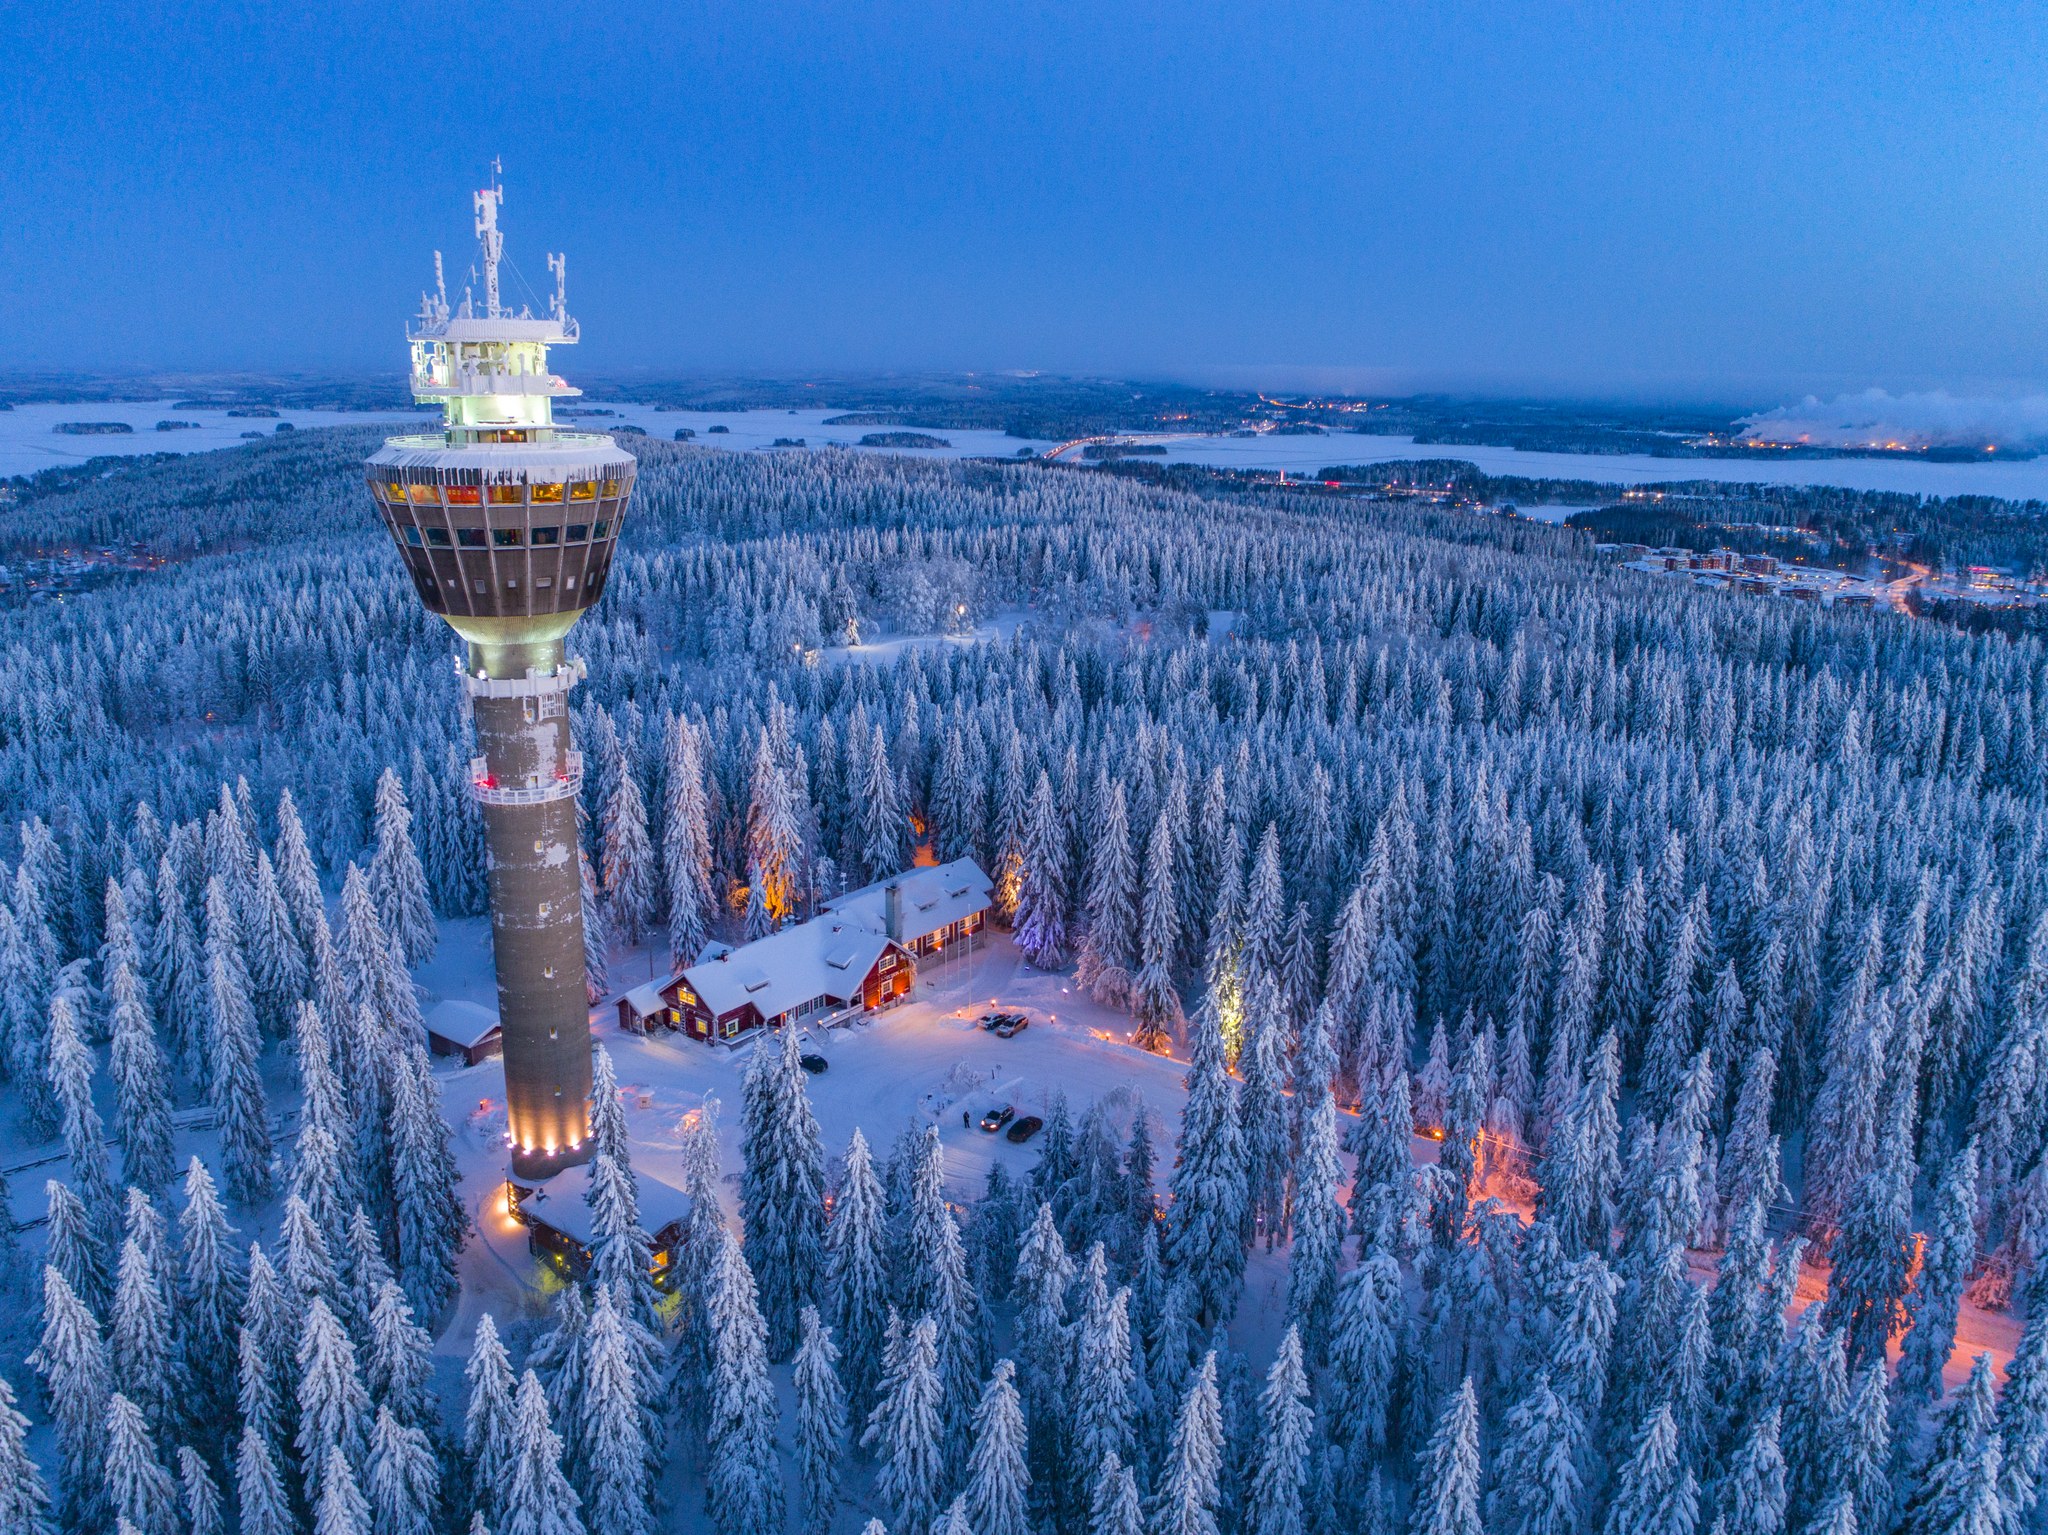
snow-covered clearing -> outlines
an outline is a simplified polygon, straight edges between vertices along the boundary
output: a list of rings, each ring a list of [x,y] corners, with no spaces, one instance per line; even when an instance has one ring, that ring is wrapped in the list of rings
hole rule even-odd
[[[295,429],[387,423],[395,429],[415,428],[426,416],[400,410],[375,413],[280,409],[272,416],[230,416],[224,408],[179,408],[169,399],[154,401],[27,403],[0,412],[0,478],[30,474],[99,457],[128,457],[161,452],[188,453],[242,447],[248,435],[270,436],[285,422]],[[55,430],[65,423],[120,422],[133,429],[126,433],[69,434]],[[188,428],[158,432],[156,423],[166,420],[189,422]]]

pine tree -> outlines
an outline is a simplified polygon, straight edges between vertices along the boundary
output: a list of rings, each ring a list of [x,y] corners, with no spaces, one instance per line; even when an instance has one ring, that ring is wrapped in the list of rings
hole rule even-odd
[[[1307,1527],[1310,1462],[1316,1426],[1298,1332],[1289,1326],[1267,1377],[1260,1405],[1261,1426],[1250,1499],[1251,1529],[1258,1535],[1301,1535]]]
[[[1070,1371],[1071,1467],[1076,1474],[1098,1465],[1105,1454],[1127,1455],[1131,1451],[1132,1395],[1135,1375],[1128,1318],[1129,1291],[1120,1289],[1112,1298],[1105,1283],[1103,1250],[1098,1243],[1091,1248],[1082,1278],[1075,1287],[1081,1293],[1080,1312],[1073,1330],[1073,1360]],[[1086,1502],[1084,1486],[1079,1500]]]
[[[980,1299],[971,1286],[961,1235],[945,1196],[942,1146],[935,1126],[926,1127],[912,1175],[896,1291],[906,1314],[929,1316],[935,1322],[946,1441],[956,1442],[967,1427],[981,1365]]]
[[[837,1369],[839,1355],[830,1330],[821,1320],[815,1306],[805,1305],[800,1316],[801,1340],[795,1359],[796,1445],[805,1535],[829,1535],[840,1500],[840,1468],[846,1447],[846,1400]]]
[[[105,1230],[93,1221],[80,1198],[68,1185],[52,1178],[44,1183],[48,1214],[45,1259],[63,1275],[72,1289],[91,1311],[104,1310],[112,1299],[107,1280],[112,1267]]]
[[[259,852],[249,891],[250,906],[243,933],[253,994],[270,1033],[280,1036],[289,1024],[295,1004],[305,993],[308,976],[305,955],[267,853]]]
[[[937,1324],[932,1316],[920,1317],[903,1338],[895,1377],[888,1381],[863,1433],[862,1443],[877,1459],[876,1494],[890,1511],[893,1527],[902,1535],[929,1535],[944,1503],[947,1479]]]
[[[1048,775],[1041,770],[1026,809],[1022,840],[1022,861],[1015,900],[1014,925],[1020,950],[1028,962],[1042,970],[1056,970],[1066,963],[1068,948],[1066,846]]]
[[[372,1427],[365,1473],[368,1506],[376,1535],[433,1535],[440,1510],[440,1471],[429,1437],[421,1427],[405,1423],[387,1407],[379,1407]]]
[[[1112,1456],[1107,1456],[1094,1473],[1087,1535],[1145,1535],[1136,1481],[1130,1469]]]
[[[715,1348],[708,1307],[714,1272],[723,1245],[724,1219],[719,1193],[720,1169],[716,1122],[718,1102],[708,1097],[702,1106],[685,1116],[680,1125],[683,1189],[691,1204],[677,1263],[673,1291],[677,1297],[669,1371],[670,1398],[696,1465],[701,1465],[709,1414],[711,1380]]]
[[[844,1171],[828,1231],[828,1295],[841,1355],[847,1408],[851,1421],[864,1423],[873,1406],[874,1383],[880,1372],[881,1335],[888,1304],[884,1197],[865,1138],[856,1126],[845,1154]]]
[[[507,1477],[499,1503],[503,1511],[495,1527],[504,1535],[585,1535],[586,1528],[580,1516],[581,1501],[561,1470],[562,1442],[551,1426],[545,1395],[536,1376],[530,1369],[521,1379],[513,1406]]]
[[[1718,1522],[1728,1535],[1784,1535],[1786,1524],[1786,1470],[1779,1443],[1780,1413],[1775,1408],[1762,1415],[1739,1445],[1726,1470],[1717,1500],[1722,1513]]]
[[[1288,1315],[1311,1355],[1324,1353],[1341,1262],[1345,1223],[1338,1197],[1343,1174],[1339,1159],[1335,1103],[1326,1071],[1310,1071],[1306,1081],[1298,1066],[1294,1101],[1300,1126],[1293,1168],[1293,1245],[1290,1253]],[[1308,1032],[1316,1038],[1327,1038],[1328,1019],[1327,1014]]]
[[[2040,1295],[2038,1285],[2030,1300],[2027,1318],[1998,1402],[1997,1422],[2002,1448],[2002,1468],[2007,1499],[2017,1517],[2025,1521],[2041,1501],[2044,1467],[2048,1467],[2048,1298]]]
[[[291,1440],[297,1323],[296,1309],[259,1244],[250,1245],[247,1294],[235,1337],[235,1405],[245,1426],[260,1433],[273,1456],[283,1457]]]
[[[59,1128],[58,1112],[47,1069],[47,1005],[52,979],[30,936],[22,933],[12,911],[0,900],[0,1025],[4,1025],[7,1072],[21,1101],[23,1132],[27,1139],[38,1142],[49,1138]]]
[[[580,1482],[589,1535],[645,1535],[652,1529],[649,1466],[655,1447],[648,1443],[642,1411],[643,1387],[641,1354],[629,1334],[630,1320],[622,1314],[611,1289],[601,1284],[595,1290],[586,1343],[582,1400],[577,1405],[582,1466]]]
[[[143,1413],[147,1431],[153,1436],[163,1436],[171,1426],[174,1412],[183,1408],[173,1370],[170,1302],[139,1242],[132,1236],[124,1242],[118,1264],[115,1294],[108,1332],[108,1351],[113,1389],[122,1394]]]
[[[1416,1496],[1410,1523],[1412,1535],[1479,1535],[1481,1478],[1477,1406],[1470,1377],[1466,1378],[1439,1419],[1418,1470]]]
[[[410,833],[412,817],[401,782],[393,769],[387,766],[377,780],[374,803],[375,846],[368,870],[369,888],[384,930],[400,942],[408,967],[422,966],[433,957],[438,939],[424,873]]]
[[[379,1285],[369,1316],[369,1342],[364,1362],[365,1383],[371,1399],[382,1410],[389,1411],[401,1426],[424,1429],[435,1426],[439,1412],[432,1393],[432,1338],[417,1324],[400,1288],[388,1279]]]
[[[767,1372],[766,1329],[756,1302],[754,1281],[738,1241],[723,1231],[708,1306],[714,1344],[709,1433],[712,1450],[707,1482],[707,1502],[714,1525],[725,1535],[750,1535],[754,1531],[780,1528],[783,1516],[783,1489],[774,1451],[777,1410]]]
[[[778,1040],[761,1042],[746,1078],[742,1133],[741,1215],[748,1263],[760,1287],[762,1311],[768,1323],[771,1357],[786,1358],[795,1344],[801,1307],[815,1302],[824,1259],[823,1152],[810,1106],[795,1028],[785,1027]]]
[[[478,1323],[465,1371],[468,1388],[462,1447],[470,1469],[476,1515],[497,1528],[505,1526],[506,1500],[518,1448],[514,1411],[514,1379],[491,1314],[485,1313]]]
[[[159,1460],[142,1410],[117,1390],[107,1398],[105,1417],[104,1472],[108,1505],[117,1517],[125,1520],[139,1531],[168,1535],[177,1526],[177,1485]]]
[[[1287,1239],[1286,1196],[1291,1151],[1284,1080],[1287,1025],[1278,983],[1270,971],[1254,972],[1246,1000],[1248,1044],[1238,1060],[1243,1083],[1237,1095],[1238,1115],[1244,1146],[1248,1207],[1246,1211],[1248,1239],[1254,1223],[1264,1234],[1267,1250]]]
[[[1324,1418],[1341,1468],[1341,1480],[1355,1491],[1386,1446],[1402,1334],[1407,1324],[1398,1265],[1385,1247],[1369,1241],[1363,1260],[1339,1282],[1328,1362],[1330,1371]]]
[[[172,1176],[173,1158],[169,1094],[164,1059],[142,996],[142,986],[134,970],[123,960],[115,969],[110,988],[112,998],[110,1072],[116,1092],[116,1131],[122,1148],[124,1177],[129,1184],[148,1190],[161,1189]]]
[[[1150,1535],[1218,1535],[1217,1508],[1220,1501],[1224,1443],[1221,1411],[1216,1382],[1216,1358],[1213,1351],[1205,1355],[1183,1397],[1150,1518]]]
[[[30,1421],[17,1410],[13,1390],[4,1378],[0,1376],[0,1527],[16,1535],[55,1535],[49,1516],[49,1499],[40,1468],[26,1450]]]
[[[308,846],[302,822],[289,787],[281,792],[277,812],[278,833],[275,844],[274,866],[279,889],[290,915],[303,952],[311,956],[316,922],[324,927],[324,904],[317,871]]]
[[[1982,1485],[1986,1456],[1998,1457],[1989,1355],[1980,1354],[1975,1357],[1968,1380],[1956,1393],[1939,1426],[1933,1442],[1897,1523],[1898,1535],[1934,1535],[1957,1530],[1992,1532],[2009,1528],[2009,1517],[1999,1517],[1989,1523],[1971,1522],[1984,1514],[1986,1501]],[[2002,1494],[1997,1490],[1998,1464],[1992,1465],[1991,1509],[1997,1516],[2007,1515]]]
[[[226,1527],[222,1495],[206,1460],[189,1446],[181,1446],[177,1453],[178,1475],[187,1535],[225,1535]]]
[[[1136,915],[1132,899],[1138,874],[1132,857],[1124,785],[1099,770],[1092,799],[1085,901],[1087,919],[1076,980],[1104,1005],[1125,1006],[1137,965]]]
[[[1050,1499],[1063,1469],[1071,1359],[1067,1345],[1067,1292],[1075,1269],[1048,1202],[1041,1202],[1020,1246],[1014,1284],[1017,1313],[1015,1330],[1022,1363],[1022,1393],[1029,1433],[1029,1463],[1043,1498]]]

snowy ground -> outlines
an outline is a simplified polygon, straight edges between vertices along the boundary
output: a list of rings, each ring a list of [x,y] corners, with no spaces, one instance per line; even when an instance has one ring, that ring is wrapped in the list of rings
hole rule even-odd
[[[430,418],[418,413],[399,411],[369,413],[282,409],[274,417],[230,417],[224,409],[174,408],[171,399],[151,402],[27,403],[0,412],[0,478],[31,474],[57,466],[81,463],[95,457],[139,455],[162,452],[188,453],[243,446],[246,434],[272,435],[282,420],[297,428],[390,423],[396,430]],[[133,428],[132,433],[73,435],[55,431],[60,424],[78,422],[124,422]],[[156,423],[167,418],[195,423],[194,429],[159,432]]]

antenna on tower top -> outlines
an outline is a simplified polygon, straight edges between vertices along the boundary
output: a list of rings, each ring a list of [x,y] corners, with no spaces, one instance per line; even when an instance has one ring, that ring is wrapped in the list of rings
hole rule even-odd
[[[434,253],[434,266],[436,282],[436,300],[438,313],[444,321],[448,314],[447,294],[443,264],[442,253],[437,249]]]
[[[559,321],[567,321],[566,300],[566,253],[550,253],[547,258],[548,267],[555,280],[555,290],[551,306],[552,316]]]
[[[492,166],[492,185],[475,193],[476,231],[482,247],[486,294],[486,316],[493,319],[501,317],[498,274],[498,264],[502,253],[503,237],[497,226],[497,211],[502,204],[501,163],[495,157]]]

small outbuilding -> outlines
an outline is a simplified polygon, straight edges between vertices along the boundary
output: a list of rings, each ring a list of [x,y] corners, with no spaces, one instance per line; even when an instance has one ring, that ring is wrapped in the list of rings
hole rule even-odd
[[[425,1019],[429,1049],[433,1054],[460,1058],[465,1065],[473,1065],[502,1054],[502,1036],[499,1016],[495,1010],[474,1002],[452,999],[440,1003],[428,1012]]]
[[[595,1242],[594,1219],[588,1196],[594,1163],[572,1166],[535,1185],[506,1183],[507,1214],[528,1230],[529,1250],[579,1281],[588,1276]],[[676,1261],[691,1214],[690,1196],[646,1174],[629,1168],[635,1184],[641,1227],[650,1247],[650,1272],[658,1288],[668,1290],[674,1282]]]

